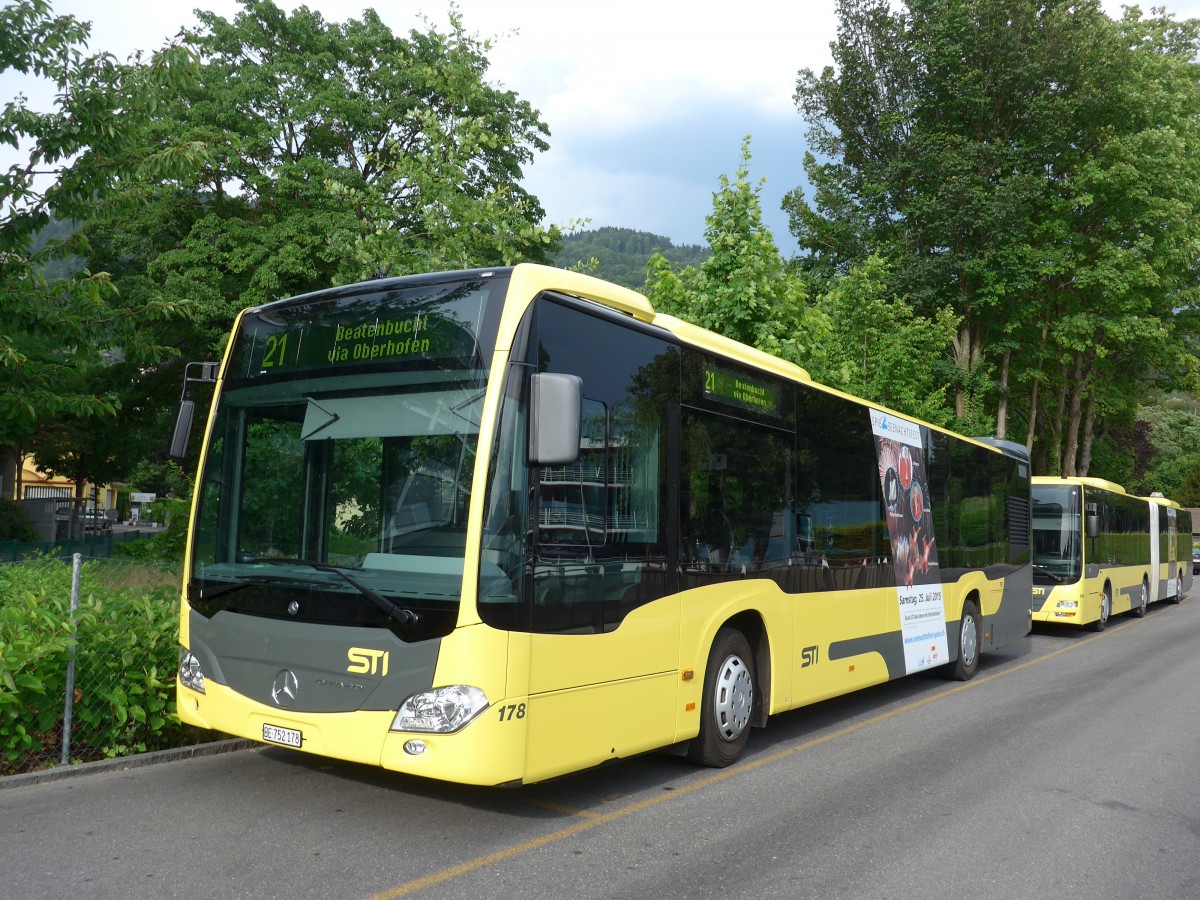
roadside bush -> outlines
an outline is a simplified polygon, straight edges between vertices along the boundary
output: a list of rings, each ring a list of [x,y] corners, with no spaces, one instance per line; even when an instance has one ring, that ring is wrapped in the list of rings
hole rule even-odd
[[[16,565],[0,565],[0,774],[8,774],[19,769],[23,760],[41,754],[46,748],[60,744],[64,701],[65,673],[72,645],[69,617],[62,614],[61,604],[55,602],[65,591],[69,606],[70,586],[70,568],[48,560],[40,560],[35,563]]]
[[[76,639],[72,640],[70,605],[71,564],[42,558],[29,563],[0,566],[0,775],[56,764],[61,757],[68,662],[75,647],[75,670],[70,758],[74,762],[187,745],[212,738],[210,734],[181,725],[175,713],[174,682],[177,659],[178,572],[160,567],[115,560],[94,560],[83,563],[75,623]]]

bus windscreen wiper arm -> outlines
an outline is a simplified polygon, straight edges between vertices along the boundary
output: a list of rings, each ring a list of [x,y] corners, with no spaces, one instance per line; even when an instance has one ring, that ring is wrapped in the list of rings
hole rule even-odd
[[[319,571],[327,571],[336,574],[356,589],[390,617],[399,623],[406,626],[415,626],[419,620],[419,614],[414,610],[391,601],[372,589],[364,585],[340,568],[321,564],[311,564]]]
[[[289,564],[306,565],[318,571],[329,572],[339,576],[390,617],[401,625],[414,626],[419,622],[419,615],[417,611],[397,603],[393,602],[349,575],[342,567],[314,560],[291,558],[268,557],[256,559],[256,562],[285,565]]]

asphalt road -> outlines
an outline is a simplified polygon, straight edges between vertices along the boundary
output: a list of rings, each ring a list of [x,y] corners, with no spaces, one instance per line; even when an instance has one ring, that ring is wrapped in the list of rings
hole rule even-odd
[[[1200,601],[1153,607],[1145,620],[1116,619],[1105,633],[1037,632],[1016,648],[986,657],[975,680],[964,685],[920,675],[775,718],[753,734],[747,755],[729,770],[702,770],[666,754],[651,755],[551,783],[515,790],[465,788],[420,781],[276,749],[252,750],[0,790],[0,898],[318,897],[725,898],[1189,898],[1200,893]]]

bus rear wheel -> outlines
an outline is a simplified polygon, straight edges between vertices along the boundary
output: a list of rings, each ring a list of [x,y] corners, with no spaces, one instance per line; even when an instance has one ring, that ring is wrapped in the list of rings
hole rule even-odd
[[[1176,590],[1174,594],[1166,598],[1167,602],[1171,604],[1177,604],[1181,602],[1184,590],[1183,573],[1182,568],[1178,573],[1176,581]]]
[[[1131,610],[1133,616],[1137,618],[1142,618],[1146,616],[1148,605],[1148,588],[1146,582],[1142,583],[1138,605]]]
[[[722,628],[717,634],[710,651],[705,673],[699,734],[689,745],[688,758],[692,763],[713,767],[725,767],[737,760],[748,741],[756,687],[752,649],[743,633],[731,628]]]
[[[949,674],[954,680],[965,681],[970,680],[976,673],[979,663],[982,630],[980,612],[974,600],[967,600],[963,607],[960,623],[958,645],[958,656]]]
[[[1101,632],[1105,630],[1109,617],[1111,613],[1112,603],[1110,591],[1110,587],[1106,585],[1101,596],[1100,617],[1089,625],[1090,630],[1097,632]]]

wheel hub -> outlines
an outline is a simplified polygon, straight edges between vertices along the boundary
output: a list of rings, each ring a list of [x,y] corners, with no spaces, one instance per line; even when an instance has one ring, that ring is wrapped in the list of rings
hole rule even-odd
[[[718,729],[722,737],[728,741],[735,740],[748,725],[753,702],[753,686],[751,677],[745,662],[739,656],[729,656],[722,665],[715,686],[714,708]]]
[[[979,637],[974,618],[968,617],[962,626],[961,645],[960,651],[964,666],[970,667],[974,662],[978,651]]]

